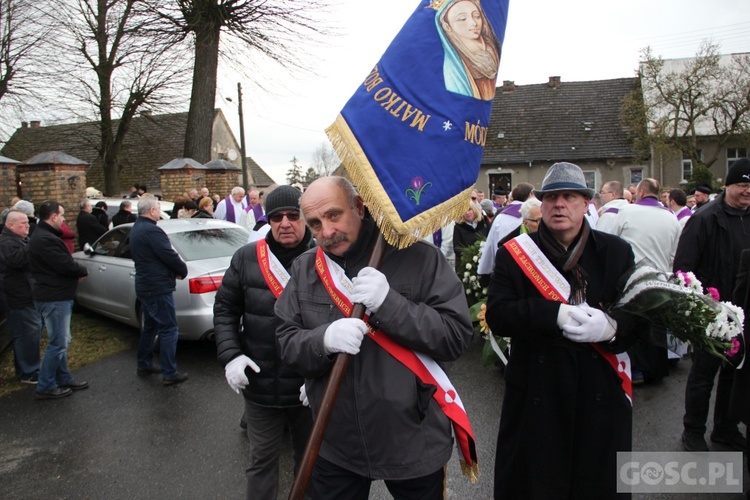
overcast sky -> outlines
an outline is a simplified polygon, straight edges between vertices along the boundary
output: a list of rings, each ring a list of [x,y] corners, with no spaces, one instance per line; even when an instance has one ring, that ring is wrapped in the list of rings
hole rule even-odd
[[[641,49],[650,45],[655,53],[665,58],[693,57],[704,40],[720,43],[722,53],[750,52],[750,0],[633,0],[615,3],[598,0],[539,0],[533,1],[511,0],[498,81],[511,80],[518,85],[544,83],[551,76],[560,76],[563,82],[609,79],[635,76]],[[304,168],[310,166],[314,151],[328,142],[324,131],[372,68],[411,14],[421,3],[417,0],[381,0],[374,2],[341,0],[341,5],[326,19],[343,33],[327,41],[327,46],[316,50],[318,76],[276,75],[280,82],[276,96],[253,94],[251,82],[242,82],[244,116],[248,154],[278,182],[282,182],[294,156]],[[239,138],[236,99],[236,77],[224,72],[217,99]],[[226,97],[233,97],[233,103],[225,102]]]

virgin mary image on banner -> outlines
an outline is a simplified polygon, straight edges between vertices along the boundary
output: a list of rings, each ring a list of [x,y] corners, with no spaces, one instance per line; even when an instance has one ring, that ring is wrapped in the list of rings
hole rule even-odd
[[[435,21],[445,53],[443,69],[446,87],[448,91],[489,101],[493,99],[495,92],[495,85],[500,59],[500,44],[481,6],[480,0],[435,0],[432,7],[437,9]]]

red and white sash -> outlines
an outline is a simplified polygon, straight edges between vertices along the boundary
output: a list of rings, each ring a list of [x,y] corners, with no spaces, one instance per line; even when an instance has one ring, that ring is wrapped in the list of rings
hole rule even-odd
[[[261,273],[268,287],[277,300],[290,279],[290,275],[274,254],[270,250],[266,241],[263,239],[257,241],[256,252]]]
[[[441,367],[430,357],[406,348],[395,342],[381,330],[376,330],[368,323],[369,331],[367,336],[410,370],[423,382],[437,387],[434,398],[446,416],[451,420],[458,445],[460,462],[463,473],[469,477],[473,483],[477,481],[478,467],[474,435],[467,415],[461,400],[455,388]],[[322,283],[333,301],[346,317],[351,317],[353,304],[351,300],[353,285],[341,267],[330,259],[319,246],[317,253],[315,266]],[[366,313],[363,319],[367,323],[370,317]]]
[[[523,234],[503,244],[510,255],[526,276],[546,299],[566,303],[570,293],[570,285],[564,277],[543,253],[528,234]],[[632,384],[630,359],[627,353],[613,354],[596,343],[589,344],[606,360],[622,381],[622,387],[632,406]]]

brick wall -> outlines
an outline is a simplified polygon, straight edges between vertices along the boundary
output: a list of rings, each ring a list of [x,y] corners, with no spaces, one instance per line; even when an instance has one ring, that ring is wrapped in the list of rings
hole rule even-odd
[[[76,218],[79,211],[79,203],[85,197],[86,181],[86,171],[87,165],[27,165],[21,164],[16,167],[21,185],[22,197],[33,202],[36,209],[44,200],[54,200],[63,205],[65,209],[65,221],[72,231],[77,233]]]
[[[10,207],[10,203],[12,198],[19,196],[17,181],[17,177],[16,164],[0,164],[0,211]]]
[[[206,186],[211,194],[218,194],[222,199],[227,197],[235,186],[242,186],[242,176],[240,171],[230,170],[210,170],[206,172]]]

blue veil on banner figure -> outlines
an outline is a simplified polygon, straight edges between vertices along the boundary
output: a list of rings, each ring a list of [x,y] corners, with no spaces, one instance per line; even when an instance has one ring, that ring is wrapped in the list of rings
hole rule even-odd
[[[463,215],[478,174],[486,138],[508,12],[508,0],[423,0],[375,66],[326,132],[387,241],[401,248],[408,246]]]

